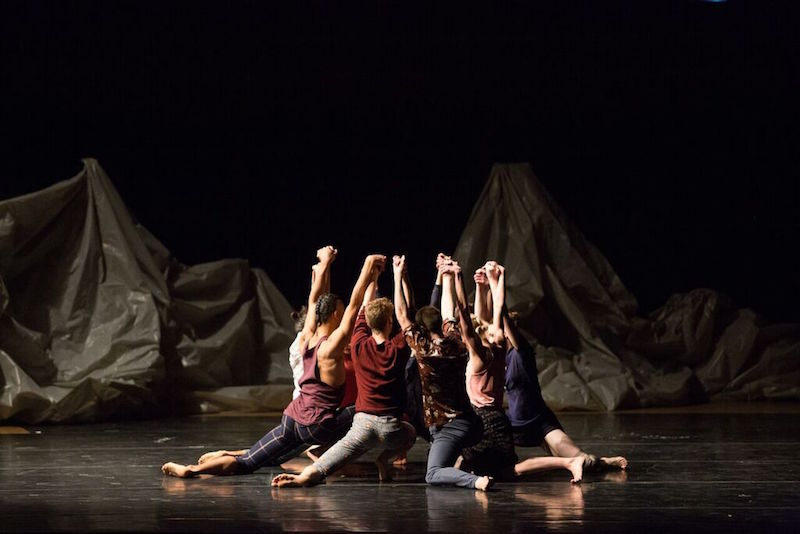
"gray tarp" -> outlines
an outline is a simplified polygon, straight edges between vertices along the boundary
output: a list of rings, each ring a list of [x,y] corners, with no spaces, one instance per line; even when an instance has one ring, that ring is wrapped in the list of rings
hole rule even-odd
[[[189,267],[178,263],[161,243],[135,222],[97,162],[86,159],[83,171],[73,178],[36,193],[0,203],[0,420],[13,417],[26,422],[86,421],[150,414],[197,412],[225,409],[249,410],[282,409],[291,398],[291,379],[286,350],[292,338],[289,305],[262,270],[251,269],[245,260],[226,260]],[[543,394],[551,407],[608,410],[624,407],[675,404],[704,399],[800,399],[800,325],[765,325],[752,310],[738,309],[715,291],[702,289],[675,296],[648,317],[636,316],[637,303],[602,254],[570,223],[536,178],[528,165],[496,165],[467,225],[454,255],[470,271],[491,257],[508,266],[508,305],[520,314],[522,327],[538,341],[537,357]]]
[[[738,308],[714,290],[700,289],[671,297],[664,306],[646,317],[638,317],[636,302],[606,259],[567,218],[535,176],[528,164],[495,164],[489,179],[474,209],[453,255],[469,273],[491,258],[507,266],[508,308],[519,313],[522,328],[538,341],[537,360],[544,399],[555,409],[613,410],[624,407],[678,404],[707,399],[759,400],[764,399],[800,400],[800,324],[766,326],[752,310]]]
[[[282,409],[291,397],[291,376],[285,351],[293,338],[289,304],[263,271],[250,268],[246,260],[226,260],[188,267],[177,262],[160,242],[134,221],[113,186],[96,161],[87,158],[79,175],[39,192],[0,202],[0,385],[0,420],[13,417],[26,422],[85,421],[168,412],[203,411],[225,408]]]

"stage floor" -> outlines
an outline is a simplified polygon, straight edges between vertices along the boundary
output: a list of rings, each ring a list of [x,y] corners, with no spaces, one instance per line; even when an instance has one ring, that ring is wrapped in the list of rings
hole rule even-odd
[[[371,456],[366,456],[345,473],[331,476],[326,484],[310,489],[270,489],[269,482],[280,469],[263,469],[252,475],[184,480],[162,476],[160,466],[166,461],[193,463],[202,452],[224,448],[246,448],[279,420],[276,415],[239,416],[231,415],[76,426],[0,427],[0,532],[51,531],[55,532],[152,531],[364,531],[529,532],[536,529],[564,531],[741,531],[796,532],[800,529],[798,404],[751,405],[730,408],[708,405],[699,408],[639,411],[613,414],[559,413],[566,431],[588,452],[626,456],[630,463],[628,473],[587,474],[582,485],[570,485],[568,472],[554,472],[522,482],[497,484],[491,492],[427,486],[423,481],[427,444],[420,439],[410,453],[408,467],[397,471],[394,482],[379,484]],[[309,462],[298,458],[284,466],[298,471]],[[543,454],[540,449],[517,449],[520,457]]]

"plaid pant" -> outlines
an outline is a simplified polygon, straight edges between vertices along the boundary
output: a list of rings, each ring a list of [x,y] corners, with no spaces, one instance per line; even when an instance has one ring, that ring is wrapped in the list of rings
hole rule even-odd
[[[264,466],[276,466],[294,457],[307,447],[311,445],[325,445],[336,441],[345,435],[350,428],[355,410],[353,405],[339,410],[334,417],[319,424],[301,425],[288,416],[284,414],[279,425],[271,430],[249,449],[247,453],[236,458],[242,472],[252,472]]]

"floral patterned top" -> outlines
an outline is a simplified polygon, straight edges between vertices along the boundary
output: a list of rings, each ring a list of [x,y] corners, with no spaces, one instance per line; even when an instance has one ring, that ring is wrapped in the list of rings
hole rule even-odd
[[[412,349],[419,367],[425,423],[429,428],[434,426],[439,428],[457,416],[472,411],[466,389],[466,368],[469,357],[467,349],[462,340],[460,329],[457,322],[451,319],[443,324],[443,337],[434,339],[429,330],[419,323],[413,323],[404,332],[408,346]]]

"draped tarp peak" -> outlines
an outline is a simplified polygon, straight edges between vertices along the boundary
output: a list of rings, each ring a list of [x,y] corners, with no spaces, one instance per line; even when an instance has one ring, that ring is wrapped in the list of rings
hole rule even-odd
[[[736,308],[726,297],[711,289],[699,289],[670,297],[665,305],[646,317],[638,316],[636,298],[630,293],[603,254],[584,237],[542,185],[528,163],[494,164],[489,178],[474,207],[453,255],[469,273],[491,259],[506,265],[507,307],[519,313],[519,324],[537,343],[537,362],[543,395],[552,408],[610,410],[626,407],[679,404],[715,399],[746,400],[769,399],[800,400],[800,325],[766,326],[752,310]]]

